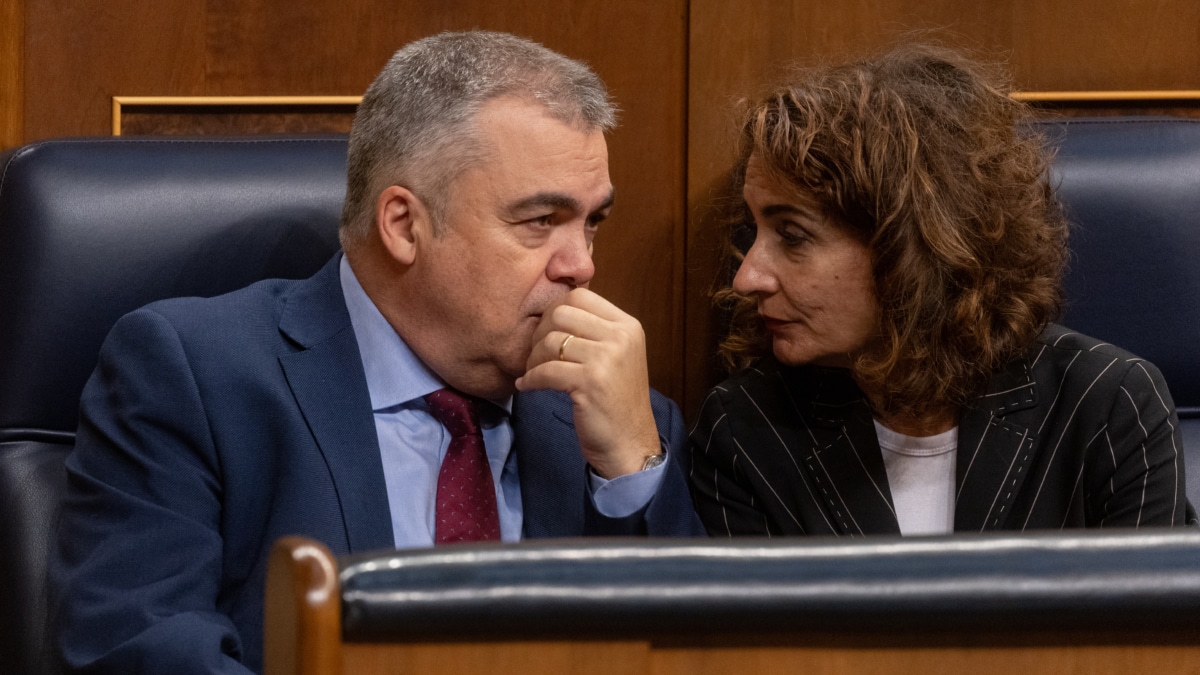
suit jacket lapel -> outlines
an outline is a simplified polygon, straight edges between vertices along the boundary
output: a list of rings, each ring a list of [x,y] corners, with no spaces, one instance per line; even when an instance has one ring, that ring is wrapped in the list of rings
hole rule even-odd
[[[314,277],[301,283],[281,300],[286,304],[280,323],[280,330],[303,349],[279,359],[288,384],[326,462],[336,490],[351,551],[364,551],[394,546],[389,506],[371,405],[357,343],[344,302],[339,276],[339,254]]]
[[[983,396],[965,406],[960,422],[956,471],[957,475],[957,494],[954,530],[970,532],[1001,529],[1011,516],[1011,505],[1027,475],[1036,441],[1037,429],[1030,428],[1027,416],[1013,414],[1036,407],[1038,393],[1027,360],[1022,358],[991,379]]]
[[[900,534],[885,467],[874,427],[868,412],[867,420],[844,425],[834,443],[825,451],[817,454],[822,470],[827,473],[829,482],[842,506],[831,514],[842,519],[842,531],[847,534]]]
[[[767,417],[777,420],[799,417],[799,425],[778,424],[779,428],[796,427],[785,441],[791,448],[812,498],[818,503],[824,523],[838,534],[899,534],[899,528],[892,504],[888,482],[870,412],[862,393],[844,370],[811,368],[807,369],[780,369],[786,392],[783,396],[763,392],[760,405],[769,407],[772,400],[785,403],[787,409],[762,409]]]
[[[513,439],[512,452],[516,454],[523,512],[523,533],[526,538],[541,538],[577,534],[584,529],[584,499],[587,494],[587,466],[578,449],[578,441],[575,435],[570,399],[565,395],[549,391],[535,391],[519,394],[514,398],[512,415]]]

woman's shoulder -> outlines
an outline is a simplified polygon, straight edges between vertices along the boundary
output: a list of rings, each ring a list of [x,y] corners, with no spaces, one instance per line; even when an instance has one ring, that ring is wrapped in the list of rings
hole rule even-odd
[[[1044,330],[1028,355],[1034,371],[1043,375],[1054,374],[1055,379],[1062,378],[1071,381],[1087,380],[1092,386],[1099,385],[1103,380],[1118,383],[1126,382],[1131,372],[1138,381],[1145,380],[1149,386],[1163,379],[1157,368],[1150,362],[1116,345],[1078,332],[1057,324],[1051,324]]]
[[[1153,367],[1148,361],[1114,344],[1081,333],[1057,324],[1049,324],[1039,336],[1029,356],[1036,362],[1046,359],[1062,362],[1084,364],[1123,364],[1127,366],[1138,363]]]
[[[702,405],[702,411],[709,412],[726,409],[731,405],[736,407],[740,402],[756,395],[766,388],[770,388],[778,378],[780,365],[770,356],[759,358],[748,366],[732,374],[726,379],[710,388],[706,395]]]
[[[1040,345],[1065,353],[1082,353],[1095,354],[1100,358],[1120,358],[1124,360],[1139,359],[1137,356],[1111,343],[1092,337],[1058,324],[1049,324],[1038,337],[1035,352]]]
[[[827,368],[808,365],[800,366],[789,366],[781,363],[772,356],[768,355],[760,358],[715,386],[708,392],[706,403],[717,400],[726,408],[756,401],[760,406],[764,401],[790,400],[792,404],[807,400],[819,400],[833,404],[842,404],[846,402],[861,399],[862,395],[845,369]]]
[[[712,391],[725,391],[749,384],[756,384],[778,378],[786,367],[781,364],[771,355],[758,358],[747,366],[733,373],[723,381],[713,387]]]

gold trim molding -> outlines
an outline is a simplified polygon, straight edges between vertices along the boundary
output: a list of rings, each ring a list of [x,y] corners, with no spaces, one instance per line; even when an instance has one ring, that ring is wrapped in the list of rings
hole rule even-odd
[[[1200,90],[1116,90],[1112,91],[1046,91],[1014,92],[1010,95],[1015,99],[1030,102],[1050,102],[1054,103],[1122,101],[1171,101],[1200,100]]]

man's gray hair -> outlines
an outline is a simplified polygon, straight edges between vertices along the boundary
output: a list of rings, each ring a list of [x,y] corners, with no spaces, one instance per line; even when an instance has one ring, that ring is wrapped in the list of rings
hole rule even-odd
[[[448,186],[461,171],[480,158],[483,149],[475,134],[475,114],[490,100],[510,96],[539,103],[554,118],[577,127],[609,130],[616,125],[616,112],[603,82],[589,67],[528,40],[504,33],[474,31],[440,34],[411,43],[396,52],[365,93],[352,125],[348,154],[348,186],[339,236],[345,249],[366,239],[374,222],[375,200],[385,187],[397,184],[410,188],[429,207],[436,232],[444,219]]]

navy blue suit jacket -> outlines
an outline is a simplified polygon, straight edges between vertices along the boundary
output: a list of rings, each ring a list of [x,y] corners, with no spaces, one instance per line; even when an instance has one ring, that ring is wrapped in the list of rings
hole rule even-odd
[[[264,582],[269,551],[276,538],[294,533],[318,539],[338,554],[394,547],[390,513],[370,401],[357,344],[342,295],[336,259],[305,281],[271,280],[213,299],[186,298],[158,302],[121,318],[107,338],[98,365],[83,394],[76,449],[68,459],[69,487],[52,574],[59,649],[69,664],[100,666],[103,672],[241,672],[261,669]],[[679,461],[686,461],[686,437],[677,407],[656,392],[652,401],[660,433],[674,460],[660,491],[643,511],[622,520],[600,517],[588,497],[586,467],[573,429],[570,399],[556,392],[535,392],[516,396],[512,416],[527,538],[599,534],[702,535]]]

